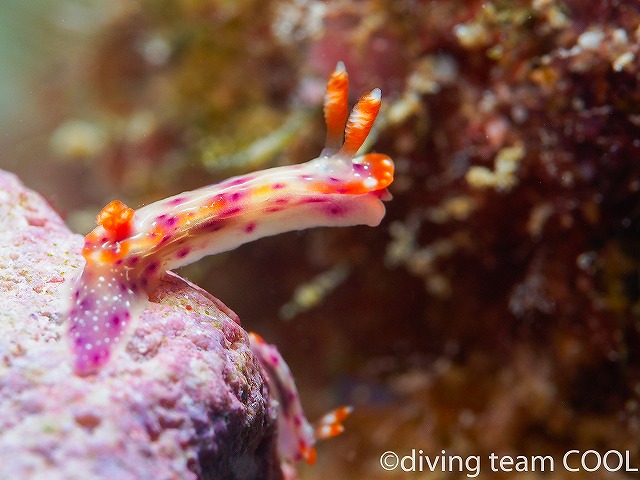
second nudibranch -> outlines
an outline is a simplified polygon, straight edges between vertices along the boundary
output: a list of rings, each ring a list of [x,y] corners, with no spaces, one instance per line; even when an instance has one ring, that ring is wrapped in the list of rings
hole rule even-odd
[[[98,226],[86,236],[83,253],[86,264],[73,294],[69,328],[74,370],[79,375],[93,374],[106,364],[114,354],[115,348],[124,346],[140,313],[148,300],[147,294],[166,270],[189,264],[205,256],[225,251],[259,238],[284,232],[319,226],[378,225],[386,212],[382,201],[390,198],[387,188],[393,180],[394,164],[388,156],[376,153],[355,156],[369,133],[380,107],[381,91],[375,89],[361,97],[349,116],[347,100],[348,76],[340,62],[328,80],[324,106],[328,133],[326,145],[320,157],[303,164],[279,167],[251,173],[152,203],[135,211],[118,201],[111,202],[98,215]]]
[[[344,428],[341,422],[353,411],[350,406],[340,407],[326,414],[317,422],[315,427],[311,425],[304,414],[296,386],[291,371],[276,347],[267,343],[258,334],[251,332],[249,334],[252,351],[257,356],[267,375],[267,380],[271,391],[278,403],[278,413],[277,417],[278,427],[278,450],[279,456],[285,467],[301,460],[305,460],[308,464],[314,464],[316,459],[315,442],[319,440],[333,437],[343,432]]]

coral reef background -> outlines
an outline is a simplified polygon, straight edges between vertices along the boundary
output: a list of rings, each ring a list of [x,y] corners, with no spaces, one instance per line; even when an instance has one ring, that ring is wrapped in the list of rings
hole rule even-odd
[[[18,173],[27,185],[45,193],[76,231],[87,233],[99,208],[114,197],[135,206],[252,169],[304,161],[318,155],[324,139],[320,107],[326,76],[338,60],[344,60],[351,76],[353,96],[380,85],[385,106],[369,144],[395,159],[398,172],[382,227],[321,230],[277,236],[201,262],[183,273],[237,311],[245,326],[277,344],[292,368],[311,419],[337,404],[352,403],[356,409],[344,435],[319,447],[319,465],[304,470],[302,478],[406,478],[382,471],[378,456],[388,449],[405,455],[412,448],[463,455],[554,455],[558,460],[569,449],[630,450],[632,463],[639,467],[640,396],[640,239],[640,10],[635,2],[556,0],[471,1],[455,0],[267,0],[147,0],[113,2],[60,0],[4,4],[0,48],[11,61],[0,88],[3,110],[0,167]],[[619,471],[606,478],[631,478]],[[528,478],[550,477],[534,471]]]

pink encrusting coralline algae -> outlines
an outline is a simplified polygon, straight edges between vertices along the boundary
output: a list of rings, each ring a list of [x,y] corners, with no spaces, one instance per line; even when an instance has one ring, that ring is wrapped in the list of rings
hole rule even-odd
[[[98,226],[86,236],[83,252],[86,264],[73,293],[69,331],[74,371],[81,376],[96,373],[111,360],[117,350],[126,344],[138,316],[145,307],[148,297],[165,271],[192,263],[205,256],[229,250],[252,240],[288,231],[320,226],[378,225],[386,212],[382,200],[391,199],[387,189],[393,180],[394,164],[388,156],[376,153],[355,156],[369,134],[380,107],[382,93],[376,88],[362,97],[348,116],[348,76],[341,61],[329,78],[324,105],[327,134],[326,145],[319,157],[303,164],[273,168],[229,179],[220,183],[177,195],[145,206],[135,211],[118,201],[111,202],[97,215]],[[255,350],[268,373],[290,376],[289,369],[275,369],[261,356],[263,343],[254,341]],[[300,458],[311,460],[310,453],[313,443],[305,440],[305,451]],[[294,385],[291,378],[278,378],[277,385]],[[281,410],[295,403],[280,400]],[[286,458],[296,461],[299,457],[286,452]],[[301,439],[298,428],[292,438]],[[343,416],[333,422],[338,426]],[[298,397],[294,387],[290,393]]]

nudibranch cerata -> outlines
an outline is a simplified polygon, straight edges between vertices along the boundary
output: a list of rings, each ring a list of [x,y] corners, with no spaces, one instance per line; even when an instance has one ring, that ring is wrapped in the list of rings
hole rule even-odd
[[[278,167],[251,173],[152,203],[135,211],[118,201],[110,202],[97,217],[98,226],[86,236],[82,253],[86,263],[73,294],[69,326],[74,371],[81,376],[99,371],[127,341],[148,299],[147,293],[154,289],[160,276],[167,270],[190,264],[205,256],[229,250],[250,241],[288,231],[320,226],[378,225],[386,212],[382,201],[390,198],[387,188],[393,180],[394,164],[388,156],[377,153],[356,156],[371,129],[380,107],[382,93],[377,88],[362,96],[348,116],[348,75],[340,62],[328,80],[324,111],[328,131],[326,145],[319,157],[303,164]]]

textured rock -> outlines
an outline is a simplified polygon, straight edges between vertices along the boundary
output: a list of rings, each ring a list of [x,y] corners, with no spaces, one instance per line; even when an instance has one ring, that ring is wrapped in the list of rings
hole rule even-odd
[[[84,261],[80,255],[83,238],[70,232],[60,218],[40,196],[24,188],[14,175],[0,171],[0,394],[0,478],[31,479],[233,479],[280,478],[274,448],[274,425],[264,383],[237,317],[217,299],[175,275],[167,275],[152,297],[126,350],[119,353],[99,375],[82,378],[72,373],[64,322],[70,283],[79,273]]]

